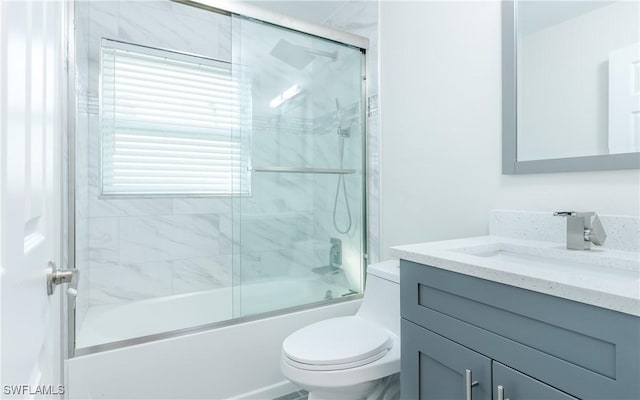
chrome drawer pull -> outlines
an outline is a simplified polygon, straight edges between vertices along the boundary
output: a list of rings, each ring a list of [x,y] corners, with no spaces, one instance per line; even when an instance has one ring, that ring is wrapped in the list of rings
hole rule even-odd
[[[497,388],[497,400],[509,400],[508,398],[506,399],[504,397],[504,388],[502,385],[498,385]]]
[[[466,368],[465,373],[465,400],[472,400],[472,387],[476,386],[480,383],[477,381],[472,381],[472,371]]]

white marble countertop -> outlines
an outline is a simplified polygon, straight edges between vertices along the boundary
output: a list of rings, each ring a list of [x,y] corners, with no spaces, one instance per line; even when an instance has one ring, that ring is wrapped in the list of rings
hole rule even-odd
[[[517,239],[500,236],[482,236],[469,238],[391,247],[391,255],[398,258],[488,280],[597,306],[633,315],[640,316],[640,253],[592,247],[591,251],[569,250],[561,243]]]

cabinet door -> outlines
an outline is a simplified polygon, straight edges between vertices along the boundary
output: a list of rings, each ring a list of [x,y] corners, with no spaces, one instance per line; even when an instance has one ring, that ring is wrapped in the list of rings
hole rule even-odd
[[[474,400],[491,400],[491,360],[467,348],[403,319],[401,329],[402,357],[401,390],[402,398],[409,399],[440,400],[459,400],[472,398]],[[465,374],[468,369],[471,374],[471,380],[476,383],[469,387],[466,382]]]
[[[537,400],[541,399],[550,400],[576,400],[576,398],[543,383],[497,362],[493,360],[493,400]],[[499,399],[498,394],[498,385],[503,386],[503,399]]]

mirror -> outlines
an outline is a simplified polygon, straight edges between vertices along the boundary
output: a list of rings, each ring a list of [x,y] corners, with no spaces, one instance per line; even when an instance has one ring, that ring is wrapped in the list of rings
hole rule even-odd
[[[509,174],[635,168],[640,168],[640,2],[634,1],[509,1],[503,2],[503,173]]]

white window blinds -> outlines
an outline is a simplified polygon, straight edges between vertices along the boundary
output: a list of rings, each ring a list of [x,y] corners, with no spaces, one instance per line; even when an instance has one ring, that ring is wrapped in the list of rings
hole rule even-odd
[[[249,158],[249,145],[247,127],[250,114],[250,89],[242,85],[234,76],[230,64],[210,59],[102,39],[101,119],[102,141],[102,195],[235,195],[248,194],[250,189]]]

